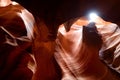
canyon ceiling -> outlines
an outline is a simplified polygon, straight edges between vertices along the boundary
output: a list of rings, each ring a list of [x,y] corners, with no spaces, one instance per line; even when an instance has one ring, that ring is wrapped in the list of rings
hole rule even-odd
[[[49,23],[47,24],[55,22],[57,23],[61,23],[71,18],[85,16],[89,11],[93,10],[98,11],[99,14],[100,12],[100,16],[104,19],[108,21],[114,22],[115,23],[120,24],[120,0],[15,0],[18,2],[28,9],[30,11],[37,16],[39,16],[39,17],[44,19]]]

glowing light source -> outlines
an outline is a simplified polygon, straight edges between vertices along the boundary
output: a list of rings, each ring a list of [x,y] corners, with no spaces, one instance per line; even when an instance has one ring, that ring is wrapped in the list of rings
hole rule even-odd
[[[95,21],[98,17],[99,16],[95,13],[93,12],[89,14],[89,20],[90,18],[89,22],[95,22]]]

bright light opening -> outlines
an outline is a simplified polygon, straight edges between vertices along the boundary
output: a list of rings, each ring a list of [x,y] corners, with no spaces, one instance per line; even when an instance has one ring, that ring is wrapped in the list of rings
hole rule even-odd
[[[93,12],[89,14],[89,18],[90,20],[88,21],[92,22],[96,22],[95,21],[98,17],[99,16],[95,13]]]

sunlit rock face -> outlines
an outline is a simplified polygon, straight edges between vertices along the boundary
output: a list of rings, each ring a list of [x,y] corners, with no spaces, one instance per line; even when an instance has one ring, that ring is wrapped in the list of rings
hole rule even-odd
[[[32,76],[34,72],[34,61],[31,53],[31,49],[33,37],[33,30],[34,24],[35,22],[33,17],[31,13],[29,12],[23,7],[17,3],[16,2],[12,2],[8,5],[3,7],[0,7],[0,41],[0,80],[31,80]],[[33,67],[31,67],[32,65]]]
[[[88,19],[84,17],[76,19],[75,19],[71,21],[71,23],[68,20],[68,24],[72,24],[71,25],[71,26],[64,24],[60,25],[58,31],[58,35],[56,41],[56,48],[55,57],[62,70],[63,76],[62,75],[62,80],[98,80],[96,79],[107,80],[105,79],[115,80],[115,78],[118,78],[117,80],[119,79],[118,77],[114,76],[113,72],[111,72],[107,66],[108,66],[119,72],[118,66],[115,68],[113,64],[114,64],[114,60],[117,64],[115,65],[119,65],[120,64],[117,58],[120,53],[119,54],[119,49],[120,37],[120,33],[117,31],[120,31],[119,27],[115,24],[110,22],[104,21],[102,18],[98,17],[97,18],[94,22],[95,23],[90,24]],[[67,29],[70,31],[66,31],[66,27],[71,29]],[[105,62],[107,64],[103,64],[103,62],[101,62],[101,60]],[[112,49],[112,48],[116,48],[117,49]]]
[[[108,53],[109,49],[110,51],[112,47],[115,47],[116,49],[116,44],[119,48],[119,39],[118,39],[120,34],[118,33],[119,29],[117,25],[113,23],[105,21],[102,18],[98,17],[95,21],[94,23],[90,24],[88,18],[84,17],[79,18],[75,19],[74,19],[67,22],[59,26],[59,27],[56,40],[52,40],[48,37],[49,33],[48,29],[45,23],[40,20],[38,27],[35,33],[36,35],[36,37],[34,47],[34,52],[37,66],[36,71],[36,72],[33,77],[33,80],[48,80],[46,79],[53,80],[62,80],[66,79],[71,80],[82,80],[80,79],[87,80],[95,80],[99,78],[99,79],[104,80],[108,79],[113,80],[117,77],[115,76],[117,75],[113,76],[115,74],[109,70],[107,66],[109,65],[108,62],[112,65],[113,59],[117,59],[115,57],[111,57],[111,55],[115,54],[116,51],[118,55],[119,53],[120,52],[116,50],[109,54]],[[113,69],[119,72],[120,71],[116,68],[115,68]],[[105,63],[107,64],[103,64],[103,61],[107,62]],[[119,64],[119,60],[117,64],[118,66]],[[68,26],[65,25],[67,24]],[[108,66],[111,67],[113,66]],[[69,24],[70,22],[70,26]],[[109,42],[108,40],[109,38]],[[102,59],[102,63],[101,61]]]

